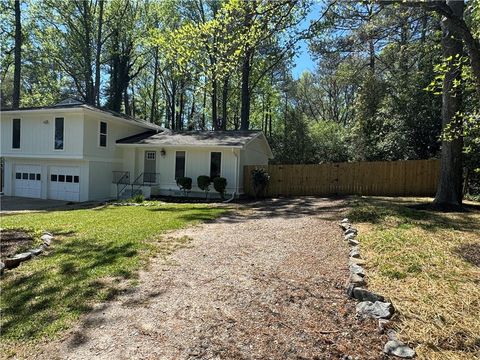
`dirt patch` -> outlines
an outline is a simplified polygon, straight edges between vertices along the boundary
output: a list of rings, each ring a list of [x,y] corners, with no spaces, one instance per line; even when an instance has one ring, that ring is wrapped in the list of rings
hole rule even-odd
[[[28,249],[32,247],[34,240],[31,234],[22,230],[2,229],[0,232],[0,258],[2,259],[10,257],[18,253]]]
[[[465,244],[461,246],[456,249],[456,253],[460,256],[465,260],[478,267],[480,267],[480,243],[471,243],[469,244]]]
[[[355,318],[355,302],[346,297],[344,284],[348,276],[348,247],[342,239],[342,232],[336,223],[344,210],[341,202],[305,197],[304,199],[276,200],[254,204],[211,223],[175,232],[168,235],[177,238],[191,237],[191,242],[175,252],[167,259],[155,258],[148,268],[141,272],[138,287],[108,303],[99,305],[62,339],[44,345],[37,358],[114,359],[337,359],[350,356],[365,359],[381,359],[384,339],[376,333],[376,321],[360,321]]]

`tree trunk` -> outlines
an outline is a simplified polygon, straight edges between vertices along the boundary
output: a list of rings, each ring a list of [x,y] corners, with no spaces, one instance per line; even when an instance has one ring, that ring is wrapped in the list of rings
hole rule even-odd
[[[212,108],[212,126],[214,130],[219,130],[218,122],[217,105],[217,81],[214,75],[212,82],[211,106]]]
[[[445,59],[451,58],[448,63],[449,67],[444,77],[442,96],[442,130],[452,122],[456,131],[461,125],[461,121],[455,121],[455,114],[461,110],[462,97],[461,87],[454,88],[454,82],[461,81],[461,69],[454,65],[457,55],[462,56],[463,45],[460,34],[454,31],[454,27],[450,19],[443,17],[441,23],[443,35],[442,39],[443,55]],[[460,136],[451,141],[442,141],[440,177],[434,202],[435,206],[443,208],[460,206],[462,202],[462,160],[463,138]],[[447,1],[447,3],[458,18],[463,18],[464,5],[463,1]]]
[[[250,101],[250,88],[249,84],[251,67],[250,63],[251,57],[251,50],[247,49],[244,56],[243,60],[242,69],[242,77],[241,100],[241,119],[240,130],[249,130]]]
[[[104,0],[99,0],[99,16],[98,21],[97,42],[96,46],[95,67],[95,81],[94,88],[95,104],[100,107],[100,80],[101,82],[100,71],[101,54],[102,46],[102,34],[103,20]]]
[[[150,116],[150,122],[154,123],[155,121],[156,115],[157,97],[157,93],[158,71],[158,47],[155,48],[154,57],[154,76],[153,81],[152,98]]]
[[[206,87],[204,88],[203,101],[203,108],[202,117],[201,126],[201,130],[205,130],[206,124],[206,110],[207,92]]]
[[[20,93],[21,71],[21,52],[22,40],[21,17],[21,5],[19,0],[15,1],[15,36],[14,59],[14,78],[13,89],[12,108],[15,109],[19,108],[20,104]]]
[[[85,99],[86,103],[91,105],[95,105],[95,101],[93,81],[92,64],[92,58],[90,42],[91,34],[91,26],[90,22],[91,18],[89,3],[85,0],[83,2],[83,20],[85,32],[84,47],[83,52],[84,60],[85,92]]]
[[[228,114],[227,113],[228,97],[229,77],[225,76],[223,84],[222,97],[222,117],[221,130],[226,130],[227,128],[227,118]]]

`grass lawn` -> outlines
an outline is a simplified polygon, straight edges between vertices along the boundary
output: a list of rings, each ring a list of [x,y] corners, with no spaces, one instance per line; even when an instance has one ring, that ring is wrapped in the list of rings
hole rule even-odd
[[[348,217],[359,229],[359,237],[363,257],[367,260],[368,287],[391,298],[399,314],[396,326],[402,339],[415,347],[420,359],[474,359],[480,357],[480,268],[478,262],[480,251],[480,203],[468,212],[456,213],[443,213],[420,210],[409,206],[413,203],[430,202],[432,199],[357,198],[351,201],[352,208]]]
[[[126,283],[135,284],[135,270],[146,263],[147,258],[154,255],[164,256],[170,253],[177,247],[183,245],[188,239],[177,241],[161,236],[165,231],[179,228],[192,223],[213,219],[224,212],[225,208],[203,205],[155,203],[155,206],[143,207],[115,207],[111,206],[98,208],[9,215],[1,217],[1,227],[7,229],[24,229],[39,238],[43,230],[51,232],[55,235],[55,239],[46,254],[22,264],[16,269],[7,271],[1,280],[1,311],[2,343],[10,348],[16,343],[49,338],[68,327],[96,302],[108,299],[116,293],[119,287]]]

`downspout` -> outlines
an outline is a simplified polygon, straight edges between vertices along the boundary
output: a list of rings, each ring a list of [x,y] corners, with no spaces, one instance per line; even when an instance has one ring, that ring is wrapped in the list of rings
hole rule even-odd
[[[235,199],[236,194],[238,191],[238,163],[239,159],[238,158],[238,154],[236,153],[234,148],[232,148],[232,153],[234,154],[235,158],[235,185],[234,190],[232,194],[231,198],[230,198],[226,200],[222,202],[224,203],[228,203]]]

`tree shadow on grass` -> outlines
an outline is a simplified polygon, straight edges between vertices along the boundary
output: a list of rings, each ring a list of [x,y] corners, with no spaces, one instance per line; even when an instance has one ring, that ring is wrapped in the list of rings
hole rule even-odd
[[[374,198],[353,198],[350,202],[351,209],[348,215],[349,219],[353,222],[362,222],[374,224],[380,224],[388,219],[393,217],[398,220],[398,225],[407,224],[414,224],[425,230],[431,231],[435,231],[439,229],[452,229],[464,231],[475,231],[480,230],[480,222],[473,217],[480,215],[480,208],[477,206],[469,206],[468,211],[456,212],[442,212],[433,210],[429,207],[429,203],[414,203],[408,200],[391,198],[390,199]]]
[[[134,243],[126,243],[118,244],[114,241],[99,243],[92,239],[73,239],[59,244],[51,250],[50,254],[36,264],[32,261],[23,265],[26,269],[22,273],[8,274],[2,281],[2,300],[3,304],[2,317],[2,335],[15,340],[26,339],[33,339],[50,334],[61,328],[65,328],[69,320],[91,309],[91,304],[96,300],[107,299],[116,293],[115,282],[97,280],[106,276],[126,278],[131,275],[131,269],[138,251]]]

